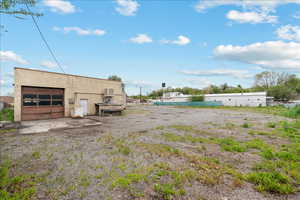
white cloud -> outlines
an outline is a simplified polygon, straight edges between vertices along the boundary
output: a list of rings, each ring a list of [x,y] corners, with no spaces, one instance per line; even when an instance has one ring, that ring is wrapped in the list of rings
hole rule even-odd
[[[241,46],[225,45],[221,45],[215,48],[214,53],[215,57],[221,59],[231,61],[235,61],[248,64],[254,64],[266,69],[296,70],[296,71],[300,70],[300,43],[290,42],[287,43],[282,41],[268,41],[268,42],[249,44],[251,45]]]
[[[253,24],[264,23],[277,23],[278,16],[269,15],[267,14],[269,13],[261,12],[253,12],[255,11],[249,12],[241,12],[234,10],[232,10],[227,13],[226,17],[231,20],[240,23],[249,23]]]
[[[90,29],[85,29],[78,27],[62,27],[64,28],[56,27],[57,26],[53,27],[53,30],[56,31],[63,31],[65,33],[74,32],[78,34],[79,35],[94,35],[101,36],[106,34],[106,31],[105,30],[97,29],[92,30]]]
[[[0,60],[3,61],[10,61],[15,62],[20,64],[24,64],[25,65],[30,63],[24,59],[23,58],[12,51],[0,51]]]
[[[182,46],[185,45],[189,44],[191,41],[188,37],[181,35],[179,36],[178,36],[177,40],[162,40],[160,41],[164,44],[174,44]]]
[[[279,28],[278,28],[276,32],[278,37],[282,39],[289,40],[295,40],[300,41],[300,28],[299,26],[285,25],[287,26],[283,26]]]
[[[200,0],[195,7],[198,12],[203,12],[208,9],[220,6],[229,6],[231,5],[241,7],[245,9],[258,9],[262,11],[268,12],[275,11],[276,7],[280,6],[281,5],[293,3],[296,4],[300,4],[300,1],[296,0]]]
[[[44,0],[43,2],[45,6],[50,7],[51,9],[51,11],[56,12],[69,14],[67,13],[74,13],[76,10],[75,6],[70,2],[65,0]]]
[[[150,43],[154,41],[146,34],[138,34],[137,36],[129,39],[131,42],[141,44],[146,43]]]
[[[202,76],[231,76],[237,78],[250,78],[254,77],[250,74],[249,75],[249,71],[245,70],[241,70],[227,69],[215,69],[211,70],[184,70],[180,72],[187,75]]]
[[[51,68],[56,68],[59,66],[55,63],[50,61],[42,61],[40,64],[41,66]]]
[[[201,77],[196,77],[192,78],[186,78],[185,81],[189,83],[187,84],[186,84],[182,87],[186,87],[188,85],[189,87],[196,88],[204,88],[213,84],[211,81],[205,78]]]
[[[117,5],[118,3],[118,8],[117,6],[116,11],[120,13],[121,15],[128,16],[134,16],[136,13],[140,5],[139,5],[137,1],[133,0],[116,0]]]

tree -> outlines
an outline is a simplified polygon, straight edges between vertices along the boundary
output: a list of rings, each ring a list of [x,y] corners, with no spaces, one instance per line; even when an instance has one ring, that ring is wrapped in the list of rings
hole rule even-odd
[[[255,76],[255,87],[259,87],[264,89],[268,89],[270,88],[284,83],[291,78],[294,77],[293,75],[283,72],[265,71],[260,73]]]
[[[35,6],[35,5],[37,1],[35,0],[1,0],[0,5],[0,13],[4,14],[15,15],[28,15],[37,16],[41,16],[44,14],[32,12],[25,8],[30,7]],[[19,16],[18,18],[20,18]]]
[[[293,88],[290,88],[285,85],[280,85],[274,86],[268,90],[268,95],[274,97],[275,100],[280,101],[288,101],[295,98],[297,94]]]
[[[109,76],[108,79],[109,80],[118,81],[122,81],[121,77],[120,77],[116,75],[111,75],[113,76]]]

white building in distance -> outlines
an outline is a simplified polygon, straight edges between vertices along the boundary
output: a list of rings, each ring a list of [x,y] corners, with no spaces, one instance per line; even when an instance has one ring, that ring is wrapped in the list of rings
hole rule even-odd
[[[216,101],[221,102],[225,106],[245,106],[254,107],[263,106],[267,106],[268,99],[271,97],[267,97],[267,93],[265,92],[254,92],[252,93],[235,93],[213,94],[205,94],[204,96],[204,100],[207,101]],[[164,94],[162,100],[164,102],[186,102],[190,101],[190,97],[193,95],[185,95],[181,93],[177,92],[170,92]]]

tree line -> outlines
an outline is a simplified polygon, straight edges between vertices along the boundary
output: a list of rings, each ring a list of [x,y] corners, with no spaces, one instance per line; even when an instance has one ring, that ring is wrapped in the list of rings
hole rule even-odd
[[[300,94],[300,79],[295,74],[291,74],[283,72],[265,71],[256,75],[255,78],[254,85],[249,88],[244,88],[240,85],[235,86],[231,86],[226,83],[219,85],[211,85],[205,88],[201,89],[188,87],[178,88],[173,88],[169,87],[164,89],[160,89],[152,91],[148,96],[148,98],[160,98],[163,93],[170,92],[179,92],[186,95],[216,94],[225,93],[236,93],[257,92],[266,91],[268,95],[274,97],[275,100],[280,101],[288,101],[297,98]]]

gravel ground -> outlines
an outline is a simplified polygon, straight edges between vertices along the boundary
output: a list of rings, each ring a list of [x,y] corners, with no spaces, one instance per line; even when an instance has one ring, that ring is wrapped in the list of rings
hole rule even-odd
[[[37,186],[37,194],[33,199],[86,199],[90,200],[101,199],[183,199],[236,200],[278,200],[283,199],[300,200],[300,194],[286,195],[280,195],[257,192],[253,184],[238,179],[237,173],[247,173],[251,171],[254,164],[262,160],[255,149],[240,153],[221,150],[220,145],[210,141],[222,138],[232,137],[239,141],[247,141],[257,138],[263,139],[266,143],[274,146],[288,143],[286,139],[261,135],[248,134],[251,131],[271,131],[265,126],[269,122],[276,122],[287,119],[281,117],[248,112],[217,109],[192,109],[168,107],[146,106],[130,106],[123,116],[110,116],[101,118],[102,126],[73,129],[59,130],[28,135],[23,135],[6,133],[0,136],[0,144],[1,160],[10,159],[14,164],[14,174],[35,174],[42,177]],[[242,128],[243,123],[249,124],[251,128]]]

